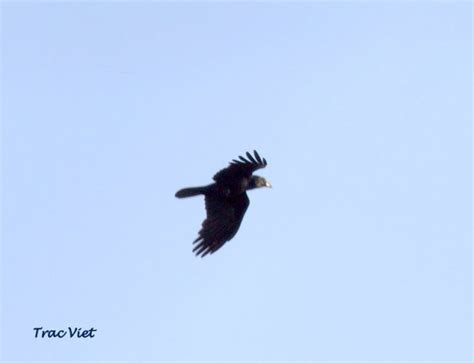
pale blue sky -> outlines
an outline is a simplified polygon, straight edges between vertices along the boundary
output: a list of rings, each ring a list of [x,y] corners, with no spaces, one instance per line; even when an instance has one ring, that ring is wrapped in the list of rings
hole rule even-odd
[[[471,360],[471,291],[471,168],[472,4],[448,2],[392,3],[383,2],[251,3],[8,3],[2,3],[2,155],[3,173],[2,284],[2,359],[12,360]],[[255,148],[268,160],[268,168],[259,173],[270,180],[275,188],[250,192],[251,204],[238,235],[215,254],[200,260],[191,253],[192,244],[205,214],[202,198],[179,200],[173,197],[178,188],[209,183],[213,174],[238,155]],[[61,329],[71,326],[99,329],[96,337],[88,340],[34,340],[33,327]]]

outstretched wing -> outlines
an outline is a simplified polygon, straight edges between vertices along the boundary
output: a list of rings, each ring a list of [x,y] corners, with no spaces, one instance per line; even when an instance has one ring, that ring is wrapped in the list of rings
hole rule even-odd
[[[230,184],[234,183],[242,178],[249,178],[256,169],[265,168],[267,164],[266,158],[261,158],[259,154],[254,149],[254,156],[248,152],[246,153],[247,159],[239,155],[239,160],[234,159],[227,168],[221,170],[214,175],[213,179],[218,183],[226,184]]]
[[[237,232],[243,219],[245,213],[249,205],[249,199],[245,192],[230,200],[224,197],[213,195],[206,195],[205,200],[206,209],[207,213],[207,217],[202,224],[202,228],[199,232],[199,237],[192,243],[197,244],[192,251],[198,256],[203,257],[208,254],[216,251],[227,241],[233,238]]]

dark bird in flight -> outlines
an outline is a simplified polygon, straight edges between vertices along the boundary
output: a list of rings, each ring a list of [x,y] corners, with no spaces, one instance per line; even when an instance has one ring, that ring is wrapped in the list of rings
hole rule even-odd
[[[207,218],[203,221],[199,236],[193,243],[197,245],[193,249],[197,256],[203,257],[218,250],[224,243],[232,239],[237,232],[243,219],[245,213],[249,205],[249,199],[245,191],[262,187],[271,187],[271,184],[262,177],[256,175],[252,175],[255,170],[267,167],[267,161],[254,150],[254,155],[246,153],[247,159],[239,155],[239,160],[233,160],[228,167],[219,171],[213,178],[215,182],[206,186],[180,189],[175,195],[178,198],[183,198],[200,195],[204,195],[207,214]]]

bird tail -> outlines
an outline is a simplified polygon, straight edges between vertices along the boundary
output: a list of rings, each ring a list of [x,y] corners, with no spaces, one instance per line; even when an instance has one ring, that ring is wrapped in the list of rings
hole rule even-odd
[[[193,187],[189,188],[185,188],[178,191],[175,195],[178,198],[183,198],[195,196],[203,194],[207,191],[207,187]]]

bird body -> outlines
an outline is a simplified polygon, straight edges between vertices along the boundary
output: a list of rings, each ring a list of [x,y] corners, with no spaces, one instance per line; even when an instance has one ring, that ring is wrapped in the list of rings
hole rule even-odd
[[[247,159],[239,155],[239,160],[233,160],[227,168],[221,170],[213,176],[215,182],[206,186],[186,188],[180,190],[174,195],[178,198],[183,198],[200,195],[204,195],[207,216],[203,223],[198,238],[192,243],[197,244],[192,251],[198,256],[203,257],[208,254],[216,251],[226,242],[233,238],[237,232],[240,226],[246,211],[249,205],[249,199],[247,195],[247,190],[263,187],[272,187],[263,177],[252,174],[255,170],[266,167],[267,163],[265,159],[260,157],[255,150],[253,156],[248,152],[246,153]]]

